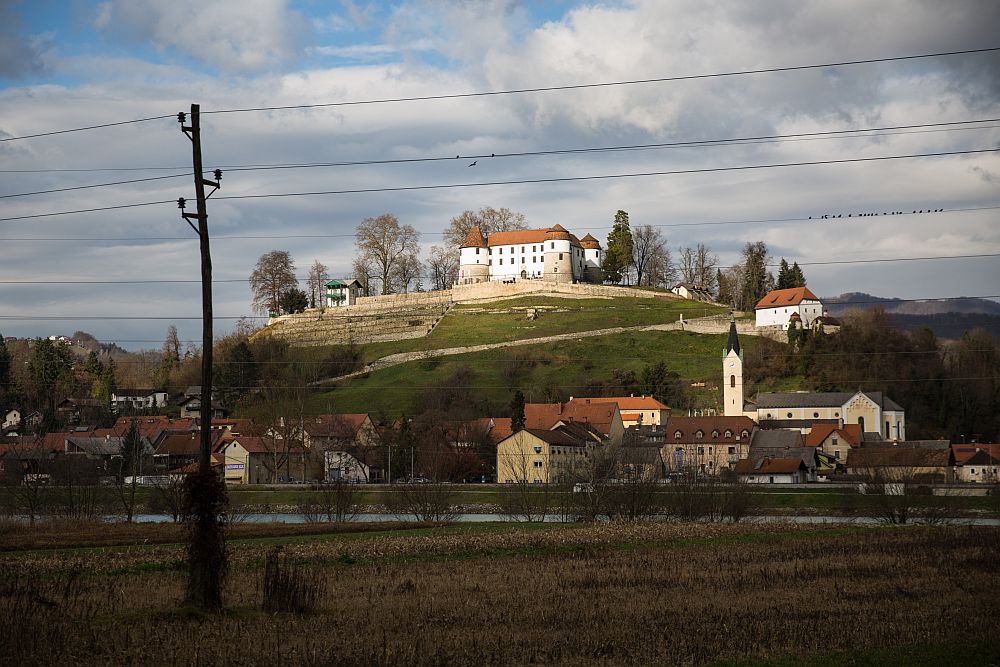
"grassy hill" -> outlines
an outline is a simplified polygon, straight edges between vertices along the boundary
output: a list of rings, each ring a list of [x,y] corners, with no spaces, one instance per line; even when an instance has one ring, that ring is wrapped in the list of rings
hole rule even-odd
[[[419,413],[422,409],[456,396],[466,398],[482,408],[492,408],[498,414],[505,414],[514,390],[521,389],[529,402],[564,400],[572,396],[599,395],[602,390],[622,387],[628,392],[629,371],[640,377],[645,366],[662,360],[682,378],[683,384],[697,406],[718,407],[721,356],[727,336],[670,331],[666,332],[640,332],[499,349],[411,362],[373,372],[365,376],[352,379],[314,398],[317,408],[325,410],[332,405],[337,412],[369,412],[388,417]],[[755,348],[759,339],[745,335],[741,340],[746,350]],[[690,387],[692,383],[703,383],[704,387]]]

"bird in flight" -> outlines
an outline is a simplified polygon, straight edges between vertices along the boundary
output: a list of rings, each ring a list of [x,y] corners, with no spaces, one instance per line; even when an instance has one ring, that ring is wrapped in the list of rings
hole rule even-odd
[[[473,167],[477,165],[477,161],[474,161],[467,166],[469,167]]]

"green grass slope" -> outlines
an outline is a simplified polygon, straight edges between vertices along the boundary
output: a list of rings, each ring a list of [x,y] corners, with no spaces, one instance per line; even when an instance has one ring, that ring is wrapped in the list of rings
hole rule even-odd
[[[646,365],[662,360],[683,379],[685,386],[704,381],[705,387],[688,388],[701,405],[717,406],[722,353],[726,340],[726,335],[709,335],[678,331],[660,332],[653,331],[594,337],[492,350],[405,363],[345,381],[330,391],[315,396],[316,407],[334,406],[336,412],[368,412],[387,417],[418,413],[434,392],[458,392],[479,403],[506,408],[514,391],[521,388],[529,402],[563,400],[571,396],[593,395],[597,386],[611,382],[616,373],[632,371],[638,376]],[[748,351],[757,344],[758,339],[746,335],[740,340]]]

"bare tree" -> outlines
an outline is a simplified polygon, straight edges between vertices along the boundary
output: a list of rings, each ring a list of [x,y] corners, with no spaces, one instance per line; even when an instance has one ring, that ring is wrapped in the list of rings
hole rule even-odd
[[[403,256],[397,264],[393,276],[393,290],[398,293],[406,293],[410,291],[411,286],[418,290],[420,289],[421,283],[420,279],[424,266],[415,253]]]
[[[648,284],[648,270],[655,257],[663,258],[663,256],[669,257],[669,251],[666,246],[666,240],[662,233],[659,229],[647,224],[636,227],[632,233],[632,262],[636,275],[636,285]],[[646,284],[643,279],[647,278]]]
[[[314,262],[310,268],[307,279],[307,287],[309,298],[310,308],[322,307],[325,288],[325,284],[329,280],[328,267],[323,264],[318,260],[314,260]]]
[[[504,207],[497,209],[487,206],[476,212],[467,210],[452,219],[444,232],[444,242],[446,247],[459,248],[472,228],[478,226],[485,237],[494,232],[521,230],[527,228],[524,214],[516,212]]]
[[[441,290],[449,289],[456,280],[459,263],[459,259],[455,252],[443,246],[436,245],[431,247],[429,260],[427,264],[432,282],[432,289]]]
[[[416,259],[419,252],[419,233],[410,225],[401,225],[393,214],[384,214],[375,218],[367,218],[357,227],[356,244],[360,258],[364,259],[374,268],[375,274],[381,284],[381,294],[391,294],[393,283],[402,263]]]
[[[290,289],[298,286],[298,281],[295,276],[295,268],[289,252],[285,251],[274,250],[260,256],[255,267],[249,279],[251,290],[253,294],[253,307],[256,312],[264,313],[271,312],[276,313],[280,311],[279,304],[282,296]]]
[[[677,271],[670,250],[665,244],[655,252],[650,259],[647,269],[647,274],[644,278],[646,284],[655,287],[672,287],[676,281],[677,275]]]
[[[678,267],[680,271],[682,281],[714,293],[718,289],[717,278],[719,258],[703,243],[699,243],[695,246],[688,246],[680,248],[678,254]]]
[[[354,259],[352,263],[352,270],[354,277],[361,285],[363,296],[372,296],[379,288],[372,263],[368,257],[359,256]]]

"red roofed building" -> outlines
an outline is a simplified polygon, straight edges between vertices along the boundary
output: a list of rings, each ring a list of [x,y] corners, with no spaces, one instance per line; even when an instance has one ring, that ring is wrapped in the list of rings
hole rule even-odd
[[[478,226],[472,228],[460,248],[459,284],[471,284],[493,280],[509,281],[533,279],[567,283],[574,282],[587,282],[600,283],[602,278],[603,251],[598,240],[589,234],[581,240],[557,223],[549,228],[495,232],[486,238]]]
[[[624,427],[620,410],[617,403],[600,402],[587,398],[576,398],[564,403],[525,403],[525,429],[550,430],[562,424],[579,423],[597,430],[613,446],[621,445],[624,434]]]
[[[826,454],[833,457],[836,461],[842,464],[846,462],[848,454],[851,448],[861,446],[863,436],[860,424],[845,424],[841,426],[836,423],[816,423],[804,437],[805,446],[815,447]]]
[[[811,327],[813,320],[823,316],[823,306],[820,300],[806,286],[786,289],[773,290],[763,297],[755,306],[756,316],[756,326],[775,326],[787,331],[792,315],[797,315],[803,327],[807,328]]]
[[[616,403],[619,408],[625,428],[638,425],[663,425],[670,416],[670,408],[666,405],[651,396],[642,395],[638,397],[632,396],[625,397],[599,397],[585,399],[593,403]],[[571,397],[571,401],[576,400]]]
[[[804,483],[808,481],[808,471],[804,462],[800,457],[782,458],[763,457],[740,460],[735,467],[740,482],[747,483],[766,483],[775,484],[780,483],[791,484]]]

